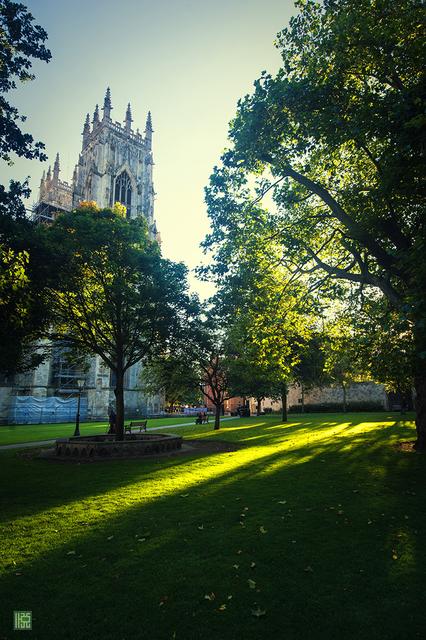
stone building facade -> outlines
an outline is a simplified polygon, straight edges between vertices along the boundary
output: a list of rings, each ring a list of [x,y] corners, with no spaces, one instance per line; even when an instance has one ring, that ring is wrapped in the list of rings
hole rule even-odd
[[[101,207],[110,207],[119,202],[125,205],[128,219],[145,216],[151,236],[160,241],[154,218],[154,199],[152,141],[153,130],[150,111],[147,116],[144,135],[132,128],[132,117],[130,103],[127,108],[123,125],[111,119],[112,106],[110,89],[108,88],[104,99],[101,118],[97,104],[91,121],[88,113],[82,131],[82,148],[74,170],[71,184],[59,178],[60,168],[59,153],[56,157],[53,169],[43,174],[40,185],[39,196],[33,212],[36,222],[48,222],[54,219],[58,212],[69,211],[83,201],[95,201]],[[16,396],[29,396],[39,399],[55,396],[59,398],[69,398],[77,393],[77,379],[85,379],[85,392],[88,419],[106,419],[109,404],[113,402],[113,380],[110,371],[98,357],[91,358],[89,371],[85,374],[68,365],[59,345],[52,345],[50,358],[34,371],[9,379],[3,379],[0,383],[0,422],[10,421]],[[127,371],[125,378],[125,402],[127,414],[136,416],[147,413],[156,413],[163,409],[162,397],[145,397],[140,387],[140,365],[136,364]]]

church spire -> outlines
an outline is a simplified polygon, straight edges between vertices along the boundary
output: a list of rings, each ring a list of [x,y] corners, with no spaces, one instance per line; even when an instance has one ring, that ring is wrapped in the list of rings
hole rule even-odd
[[[90,134],[90,118],[89,113],[87,113],[85,122],[82,135],[83,135],[83,148],[85,147],[88,141],[88,138]]]
[[[52,177],[51,172],[51,167],[49,164],[49,166],[46,178],[46,182],[49,183],[50,183]]]
[[[131,109],[130,103],[128,103],[125,120],[125,127],[126,131],[130,132],[131,128],[131,124],[133,120],[132,118]]]
[[[111,103],[111,94],[109,86],[106,91],[106,94],[104,100],[104,104],[102,109],[104,113],[103,114],[103,119],[110,119],[111,117],[112,104]]]
[[[54,164],[53,175],[53,181],[56,182],[58,181],[59,177],[60,168],[59,157],[59,153],[57,153]]]
[[[92,123],[93,125],[93,130],[98,126],[100,122],[99,115],[99,108],[97,103],[94,111]]]
[[[152,135],[153,131],[152,124],[151,113],[152,112],[148,111],[145,130],[145,140],[148,148],[151,149],[152,143]]]

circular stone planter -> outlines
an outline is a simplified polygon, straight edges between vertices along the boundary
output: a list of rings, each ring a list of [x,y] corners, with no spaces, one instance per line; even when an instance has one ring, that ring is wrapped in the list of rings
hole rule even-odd
[[[94,436],[83,436],[60,439],[56,440],[56,448],[55,452],[56,456],[78,458],[86,459],[116,457],[134,457],[165,453],[181,449],[183,437],[171,434],[138,434],[126,435],[123,441],[116,441],[113,435],[103,434]]]

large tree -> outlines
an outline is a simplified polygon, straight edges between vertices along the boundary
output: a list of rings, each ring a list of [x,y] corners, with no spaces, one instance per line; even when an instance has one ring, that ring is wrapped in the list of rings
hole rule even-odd
[[[255,223],[260,199],[273,194],[274,206],[263,221],[265,232],[281,239],[284,249],[283,258],[296,276],[301,275],[317,285],[340,281],[378,289],[394,310],[408,319],[415,353],[411,364],[416,390],[417,449],[426,449],[426,299],[425,295],[426,257],[423,172],[425,140],[424,8],[421,0],[403,0],[399,3],[382,0],[325,0],[322,4],[310,0],[297,3],[299,12],[279,35],[277,43],[282,56],[282,66],[275,78],[265,73],[255,83],[254,93],[241,100],[230,130],[232,147],[224,153],[222,166],[215,169],[208,193],[209,207],[214,229],[209,241],[212,247],[221,243],[231,227]]]
[[[189,309],[189,299],[186,292],[186,269],[184,265],[171,262],[162,258],[157,243],[149,238],[147,227],[143,219],[126,221],[118,211],[100,210],[90,205],[58,217],[44,232],[62,257],[63,271],[66,278],[62,287],[58,285],[49,291],[55,321],[50,338],[66,343],[90,354],[98,355],[115,375],[115,388],[117,423],[117,438],[123,438],[124,420],[124,373],[137,362],[146,362],[160,351],[166,351],[178,333]]]
[[[42,351],[34,349],[34,343],[48,322],[49,309],[44,303],[42,284],[47,274],[44,269],[46,256],[39,243],[34,227],[26,218],[25,206],[22,199],[30,196],[29,184],[12,180],[8,186],[0,184],[0,371],[9,374],[31,368],[40,362],[43,356]],[[33,59],[49,62],[51,54],[44,44],[48,35],[40,26],[33,24],[33,18],[24,5],[6,0],[0,0],[0,162],[12,165],[14,156],[30,159],[46,160],[43,143],[35,141],[30,133],[23,131],[22,124],[26,119],[8,99],[8,94],[17,87],[17,83],[35,79],[31,71]]]

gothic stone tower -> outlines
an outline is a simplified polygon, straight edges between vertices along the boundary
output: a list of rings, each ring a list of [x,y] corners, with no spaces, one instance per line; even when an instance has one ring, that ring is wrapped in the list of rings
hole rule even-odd
[[[44,222],[52,220],[57,212],[70,210],[78,206],[81,201],[95,201],[101,207],[110,207],[119,202],[126,206],[128,218],[145,217],[152,237],[159,239],[154,218],[154,192],[152,176],[152,125],[150,112],[148,113],[144,135],[132,129],[132,119],[130,103],[127,108],[124,123],[113,122],[111,118],[112,107],[109,87],[104,99],[102,120],[96,105],[91,124],[88,113],[83,130],[82,148],[74,171],[71,185],[59,179],[59,154],[56,158],[53,175],[50,170],[41,179],[39,199],[34,208],[35,219]],[[42,399],[50,396],[68,397],[76,392],[76,381],[83,374],[69,366],[63,358],[60,348],[53,345],[51,358],[33,372],[18,377],[6,387],[0,384],[0,420],[6,420],[15,395],[27,395]],[[90,370],[86,377],[86,388],[88,417],[105,419],[109,403],[114,400],[112,375],[109,370],[97,356],[90,360]],[[163,398],[145,398],[140,390],[140,365],[136,364],[125,373],[125,402],[127,411],[134,415],[146,412],[159,412]]]
[[[112,109],[110,91],[108,87],[104,101],[102,119],[100,119],[98,105],[96,105],[91,126],[88,113],[83,130],[82,149],[73,175],[73,207],[78,206],[79,202],[85,200],[95,200],[100,207],[111,207],[116,201],[126,205],[128,218],[133,218],[143,215],[147,220],[150,230],[155,234],[154,211],[154,193],[152,177],[152,125],[150,112],[148,113],[144,137],[140,134],[139,129],[133,131],[130,103],[126,112],[124,125],[112,121],[111,116]]]

